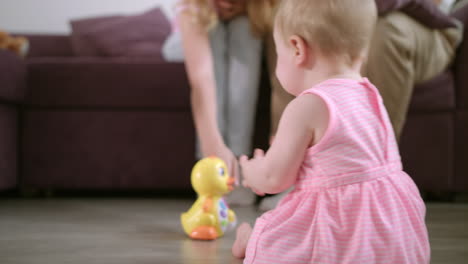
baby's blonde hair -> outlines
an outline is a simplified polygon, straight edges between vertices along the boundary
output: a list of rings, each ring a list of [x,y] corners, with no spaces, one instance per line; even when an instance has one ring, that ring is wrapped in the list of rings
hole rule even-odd
[[[253,33],[260,37],[262,37],[272,32],[273,25],[274,13],[278,0],[247,0],[247,13]],[[195,20],[208,30],[214,27],[218,22],[218,18],[212,4],[213,0],[183,0],[180,4],[188,4],[196,7],[196,10],[192,10],[192,13],[196,19]]]
[[[279,33],[285,39],[293,35],[297,35],[303,38],[309,45],[311,44],[318,48],[325,56],[335,58],[344,56],[347,63],[352,63],[358,58],[363,56],[370,43],[374,29],[377,17],[377,12],[375,0],[282,0],[278,9],[275,22]]]

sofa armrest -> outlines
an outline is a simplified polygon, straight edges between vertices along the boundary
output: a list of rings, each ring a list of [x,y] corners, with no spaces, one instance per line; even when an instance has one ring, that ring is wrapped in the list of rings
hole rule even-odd
[[[25,103],[31,107],[103,108],[156,108],[177,111],[188,111],[190,107],[190,92],[184,65],[180,63],[168,63],[160,60],[136,58],[96,58],[90,57],[56,58],[37,58],[28,60],[28,92]]]
[[[27,38],[30,44],[30,48],[27,57],[69,57],[74,55],[72,47],[70,41],[70,37],[66,35],[50,35],[28,34],[24,35],[18,34]]]
[[[452,15],[460,21],[465,25],[464,30],[463,37],[464,39],[458,48],[454,64],[455,80],[456,93],[457,101],[457,107],[466,109],[468,106],[468,38],[468,4],[465,5],[457,9]]]
[[[452,18],[444,13],[438,8],[436,4],[431,1],[427,0],[376,0],[377,7],[379,12],[379,15],[383,15],[390,12],[398,10],[404,13],[418,21],[423,24],[431,28],[440,28],[455,27],[456,25]]]
[[[9,51],[4,50],[0,50],[0,101],[12,103],[17,103],[22,101],[24,97],[26,89],[26,85],[27,71],[26,66],[23,59],[19,57],[14,53]]]

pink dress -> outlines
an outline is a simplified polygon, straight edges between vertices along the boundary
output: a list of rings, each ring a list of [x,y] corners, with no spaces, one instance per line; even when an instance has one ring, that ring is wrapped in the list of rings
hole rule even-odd
[[[411,178],[403,171],[393,131],[381,98],[376,88],[366,79],[359,81],[344,79],[330,79],[300,94],[315,94],[326,102],[330,116],[329,125],[325,134],[318,144],[308,149],[301,167],[294,190],[285,197],[274,210],[268,212],[257,219],[248,246],[244,263],[319,263],[376,264],[380,263],[403,264],[424,264],[430,262],[430,249],[425,221],[425,207],[418,190]]]

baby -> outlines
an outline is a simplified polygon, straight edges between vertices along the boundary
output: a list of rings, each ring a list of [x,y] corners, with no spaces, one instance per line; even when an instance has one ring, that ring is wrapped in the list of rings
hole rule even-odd
[[[373,31],[377,16],[375,0],[288,0],[281,2],[275,22],[274,36],[278,52],[277,76],[286,91],[298,97],[287,106],[283,114],[274,142],[266,154],[260,150],[256,150],[253,158],[249,160],[244,156],[240,159],[244,180],[243,184],[258,194],[276,194],[294,186],[294,190],[285,196],[275,209],[258,218],[253,229],[246,222],[238,228],[236,240],[232,248],[233,256],[245,258],[244,263],[430,263],[430,249],[425,221],[425,206],[413,181],[402,169],[400,158],[392,127],[378,91],[360,72]]]

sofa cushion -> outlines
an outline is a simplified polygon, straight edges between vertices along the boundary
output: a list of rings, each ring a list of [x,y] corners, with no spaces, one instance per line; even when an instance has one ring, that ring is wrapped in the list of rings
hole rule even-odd
[[[0,100],[4,102],[8,102],[17,103],[23,100],[26,88],[26,81],[27,71],[26,66],[23,59],[19,58],[15,53],[8,51],[0,50]]]
[[[455,110],[455,94],[454,79],[453,75],[449,70],[425,82],[419,84],[415,86],[412,98],[410,105],[410,112],[425,111],[440,111]]]
[[[70,39],[71,39],[71,44],[73,51],[76,56],[99,56],[101,55],[97,47],[88,39],[87,34],[91,31],[95,29],[95,27],[101,24],[109,23],[123,17],[121,16],[107,16],[105,17],[100,17],[84,19],[74,20],[71,21],[70,24],[72,31]]]
[[[168,63],[155,59],[131,58],[106,58],[76,57],[74,58],[33,58],[28,60],[29,75],[28,80],[28,91],[25,102],[28,106],[79,108],[88,107],[128,107],[147,108],[145,107],[190,111],[190,92],[188,82],[183,64]]]
[[[130,16],[115,16],[72,21],[72,40],[73,46],[78,55],[82,55],[93,56],[97,55],[108,56],[149,56],[160,57],[162,45],[167,37],[170,33],[171,28],[164,13],[158,7],[147,12],[138,15]]]

